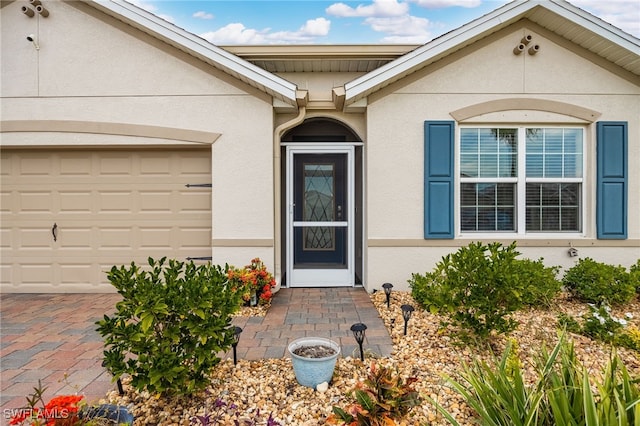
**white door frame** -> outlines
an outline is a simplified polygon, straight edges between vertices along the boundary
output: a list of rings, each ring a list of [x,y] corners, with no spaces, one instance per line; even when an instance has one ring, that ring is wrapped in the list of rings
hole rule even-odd
[[[351,144],[329,143],[315,144],[306,143],[302,144],[286,144],[286,245],[287,283],[288,287],[322,287],[355,286],[355,239],[354,235],[355,219],[355,159],[355,147]],[[294,221],[294,158],[295,154],[347,154],[347,168],[346,172],[347,186],[347,193],[346,197],[347,203],[346,221],[321,222],[300,222]],[[303,226],[334,226],[347,227],[347,268],[339,269],[294,269],[294,235],[293,228]]]

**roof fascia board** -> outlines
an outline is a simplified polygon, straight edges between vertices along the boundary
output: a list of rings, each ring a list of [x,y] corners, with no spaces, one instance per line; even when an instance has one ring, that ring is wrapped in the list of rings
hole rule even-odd
[[[631,51],[636,53],[640,46],[636,38],[623,32],[615,27],[611,26],[563,0],[518,0],[507,4],[438,38],[375,70],[345,84],[345,105],[355,102],[377,86],[420,67],[424,63],[458,46],[463,46],[472,39],[494,28],[499,28],[525,15],[530,10],[539,6],[544,7]]]
[[[452,48],[479,35],[492,28],[527,11],[538,4],[537,0],[533,5],[525,0],[519,0],[507,4],[461,27],[435,39],[407,54],[365,75],[345,84],[346,96],[346,102],[350,103],[356,101],[359,95],[377,86],[385,81],[419,66],[427,60],[447,51]]]
[[[289,82],[250,63],[210,43],[203,39],[129,3],[119,0],[84,0],[89,4],[112,15],[116,14],[121,19],[141,26],[152,32],[155,36],[178,45],[216,63],[223,69],[228,69],[253,81],[258,85],[266,88],[280,95],[284,101],[296,106],[296,85]]]
[[[548,2],[543,3],[546,8],[604,38],[632,52],[638,52],[640,49],[640,39],[626,33],[618,28],[563,0],[548,0]]]

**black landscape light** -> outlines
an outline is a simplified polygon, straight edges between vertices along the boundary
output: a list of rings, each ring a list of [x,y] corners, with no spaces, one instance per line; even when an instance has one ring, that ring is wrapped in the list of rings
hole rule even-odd
[[[406,304],[401,306],[403,318],[404,320],[404,335],[408,334],[407,333],[407,326],[408,322],[411,317],[414,310],[414,306]]]
[[[367,327],[364,323],[356,323],[351,326],[350,330],[353,332],[355,340],[356,340],[359,346],[361,361],[364,361],[363,344]]]
[[[237,362],[237,347],[239,340],[241,332],[242,334],[243,329],[239,326],[235,326],[234,329],[234,333],[232,345],[233,349],[233,356],[234,366]]]
[[[382,286],[384,290],[385,296],[386,296],[387,308],[389,308],[390,304],[390,297],[393,286],[391,283],[384,283]]]

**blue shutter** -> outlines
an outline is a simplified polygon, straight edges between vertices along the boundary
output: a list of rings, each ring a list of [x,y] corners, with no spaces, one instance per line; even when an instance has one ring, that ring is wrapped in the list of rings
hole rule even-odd
[[[627,239],[627,181],[628,177],[627,148],[628,141],[627,122],[597,122],[597,209],[596,218],[598,239]]]
[[[451,121],[425,121],[424,126],[425,139],[424,160],[425,169],[424,196],[424,239],[454,239],[454,137],[455,123]]]

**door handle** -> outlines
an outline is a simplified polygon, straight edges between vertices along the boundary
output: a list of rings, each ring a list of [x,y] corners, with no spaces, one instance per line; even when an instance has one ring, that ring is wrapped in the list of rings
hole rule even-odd
[[[342,218],[342,207],[343,206],[339,205],[337,207],[337,218],[340,219]]]
[[[53,238],[53,241],[56,242],[57,240],[57,233],[58,227],[56,223],[54,223],[52,228],[51,230]]]

